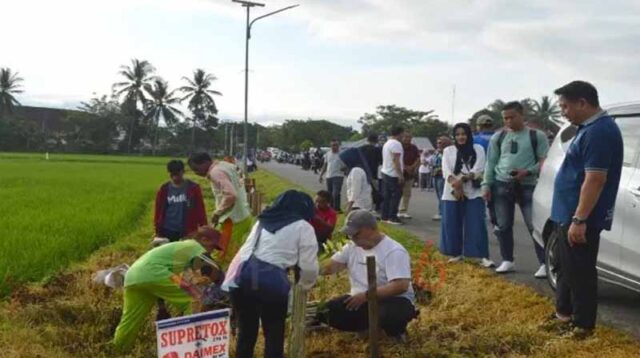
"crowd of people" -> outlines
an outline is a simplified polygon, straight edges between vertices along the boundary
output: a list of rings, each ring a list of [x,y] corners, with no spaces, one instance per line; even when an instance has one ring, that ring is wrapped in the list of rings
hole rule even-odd
[[[366,145],[341,151],[339,141],[333,141],[320,172],[319,181],[326,181],[327,189],[317,192],[315,200],[305,192],[285,190],[255,220],[251,216],[243,181],[235,164],[212,159],[207,153],[192,154],[187,163],[195,174],[207,179],[214,194],[215,210],[208,222],[200,185],[184,178],[184,163],[172,160],[167,166],[170,179],[157,192],[154,221],[157,247],[147,252],[133,264],[124,279],[124,311],[113,342],[120,350],[130,350],[145,319],[157,303],[159,320],[170,316],[165,303],[181,314],[191,313],[191,300],[202,295],[182,274],[187,269],[199,271],[230,297],[237,326],[236,358],[253,357],[260,325],[265,338],[264,357],[282,358],[290,287],[288,270],[295,267],[295,278],[304,290],[313,288],[320,276],[347,271],[351,291],[328,301],[325,308],[317,313],[316,320],[341,331],[362,332],[368,329],[367,275],[366,262],[368,255],[376,257],[380,328],[399,342],[406,341],[408,323],[417,316],[412,280],[410,255],[404,247],[380,230],[379,221],[396,226],[411,218],[408,212],[414,182],[437,201],[439,213],[432,219],[440,221],[440,249],[452,265],[469,257],[485,267],[495,266],[489,257],[489,226],[499,241],[502,262],[494,271],[504,274],[515,270],[513,223],[516,203],[520,208],[530,235],[532,194],[549,146],[545,133],[525,126],[523,106],[518,102],[508,102],[501,111],[505,127],[495,132],[491,116],[478,117],[476,132],[466,123],[455,124],[451,134],[438,137],[435,150],[420,153],[403,127],[392,127],[388,140],[380,144],[377,135],[371,134]],[[559,246],[559,268],[556,310],[545,326],[562,328],[579,338],[588,336],[594,330],[597,305],[597,276],[595,267],[600,231],[610,230],[622,159],[622,138],[613,120],[600,109],[595,88],[587,83],[576,81],[556,90],[564,115],[579,128],[556,179],[551,216],[564,240]],[[350,241],[326,262],[319,262],[318,256],[332,237],[342,208],[342,184],[346,182],[345,223],[340,230]],[[534,276],[546,277],[544,249],[534,243],[540,266]],[[229,250],[232,242],[241,245],[238,250]],[[232,260],[226,253],[235,251]]]

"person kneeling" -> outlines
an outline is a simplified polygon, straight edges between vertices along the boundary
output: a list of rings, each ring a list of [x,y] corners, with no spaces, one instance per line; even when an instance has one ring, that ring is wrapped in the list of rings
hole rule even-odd
[[[378,230],[376,219],[368,210],[355,210],[348,215],[345,226],[340,230],[352,240],[340,251],[333,255],[329,263],[322,267],[321,275],[330,275],[348,269],[351,286],[350,294],[334,298],[328,302],[325,309],[320,311],[318,315],[319,321],[339,330],[354,332],[365,331],[368,327],[368,307],[366,294],[368,287],[366,258],[372,255],[376,258],[377,274],[377,294],[379,305],[379,319],[380,325],[387,335],[402,341],[406,340],[406,327],[411,320],[416,317],[415,297],[411,282],[410,256],[403,246]]]

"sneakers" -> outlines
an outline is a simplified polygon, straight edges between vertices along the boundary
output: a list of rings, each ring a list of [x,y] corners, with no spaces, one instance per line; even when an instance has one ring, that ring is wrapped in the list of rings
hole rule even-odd
[[[448,263],[454,263],[462,261],[464,259],[463,256],[456,256],[458,257],[453,257],[448,260]]]
[[[534,277],[540,279],[546,278],[547,277],[546,266],[545,264],[541,264],[539,268],[534,274]]]
[[[406,213],[399,213],[398,216],[399,218],[410,219],[413,217]]]
[[[442,218],[440,214],[437,214],[431,218],[433,219],[431,220],[436,221],[440,221]]]
[[[495,271],[500,274],[507,273],[515,271],[515,265],[513,262],[509,261],[503,261],[502,263]]]
[[[391,225],[400,225],[404,223],[401,220],[397,219],[386,219],[388,220],[383,220],[384,223]]]
[[[480,262],[480,265],[486,268],[490,268],[495,267],[495,263],[491,260],[487,258],[482,258]]]
[[[539,326],[542,330],[559,334],[565,334],[571,331],[573,327],[572,326],[570,317],[565,318],[561,318],[554,312],[547,317],[543,323]]]
[[[567,333],[563,335],[563,338],[578,340],[579,341],[584,340],[588,338],[593,335],[594,331],[593,329],[588,329],[575,326],[573,326]]]

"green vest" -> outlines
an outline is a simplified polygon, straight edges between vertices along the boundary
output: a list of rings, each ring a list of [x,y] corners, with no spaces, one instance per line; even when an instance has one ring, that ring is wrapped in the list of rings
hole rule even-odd
[[[242,221],[249,217],[251,214],[250,208],[248,203],[245,189],[236,170],[236,166],[230,163],[222,161],[219,161],[215,166],[215,168],[222,170],[229,178],[236,192],[236,199],[235,204],[232,209],[223,214],[220,218],[220,223],[224,222],[227,218],[231,219],[234,224]],[[223,199],[223,193],[217,191],[215,187],[211,185],[213,193],[215,199],[216,207],[219,207]]]
[[[163,245],[148,251],[142,256],[131,266],[126,275],[124,285],[126,287],[137,284],[145,283],[160,282],[168,280],[174,274],[180,275],[187,268],[191,265],[193,258],[207,251],[195,240],[184,240]]]

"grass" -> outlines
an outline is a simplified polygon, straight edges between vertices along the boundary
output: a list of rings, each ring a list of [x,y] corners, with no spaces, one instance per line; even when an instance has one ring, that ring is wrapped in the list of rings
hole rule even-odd
[[[434,295],[429,304],[420,306],[420,318],[409,325],[410,339],[408,345],[398,346],[384,339],[382,350],[385,357],[636,357],[640,349],[638,342],[613,329],[599,326],[594,337],[584,342],[577,342],[560,338],[538,328],[538,324],[553,309],[550,300],[523,286],[510,283],[475,265],[465,263],[446,266],[447,282]],[[91,284],[90,279],[93,271],[124,262],[131,262],[146,249],[151,232],[151,201],[147,199],[147,205],[143,215],[136,220],[134,230],[116,240],[114,244],[101,248],[86,261],[77,264],[42,284],[25,285],[16,290],[9,301],[0,304],[0,344],[6,357],[114,357],[108,343],[120,317],[121,291],[115,291]],[[306,357],[364,357],[366,350],[366,343],[357,339],[351,334],[329,330],[310,333],[306,340]],[[343,274],[321,279],[311,294],[311,299],[325,300],[348,291],[347,277]],[[262,170],[255,175],[259,187],[271,199],[284,189],[295,187],[285,180]],[[141,333],[137,346],[127,357],[155,357],[155,337],[152,324],[148,323]],[[396,227],[383,227],[383,231],[406,246],[411,253],[415,263],[424,247],[414,236]],[[257,351],[261,353],[262,345],[259,341]]]
[[[119,163],[109,157],[87,156],[83,162],[83,156],[51,156],[49,161],[39,159],[35,156],[22,154],[15,156],[4,154],[0,158],[0,210],[3,214],[0,230],[0,295],[6,295],[13,286],[28,281],[39,280],[53,274],[70,263],[84,258],[99,247],[112,242],[129,230],[143,213],[149,199],[165,176],[163,168],[159,165],[140,165],[124,158]]]

